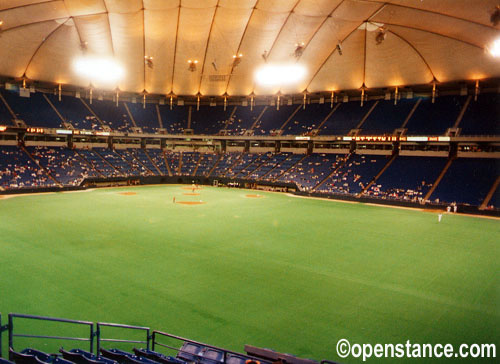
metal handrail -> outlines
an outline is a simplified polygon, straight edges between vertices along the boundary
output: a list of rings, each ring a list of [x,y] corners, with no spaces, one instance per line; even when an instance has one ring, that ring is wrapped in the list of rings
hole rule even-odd
[[[151,337],[150,332],[150,328],[148,327],[130,325],[110,323],[98,322],[96,325],[97,348],[97,355],[99,355],[101,347],[101,342],[110,342],[131,343],[135,343],[146,344],[147,349],[149,350]],[[146,331],[146,341],[138,340],[132,340],[109,338],[101,338],[101,326],[137,330]]]
[[[225,349],[215,346],[196,341],[182,337],[160,331],[156,330],[153,330],[152,337],[152,350],[155,351],[155,345],[157,345],[168,348],[174,350],[178,352],[185,352],[195,356],[200,357],[199,355],[188,352],[178,348],[172,347],[168,345],[156,342],[156,334],[167,337],[202,346],[208,348],[217,350],[223,352],[223,363],[226,363],[227,354],[231,354],[241,356],[258,361],[265,364],[270,362],[264,361],[260,358],[253,356]]]
[[[14,338],[17,337],[33,338],[56,339],[63,340],[84,341],[88,341],[90,345],[90,352],[93,352],[94,324],[93,322],[87,321],[48,317],[44,316],[10,313],[8,316],[8,325],[5,326],[8,328],[9,336],[9,348],[14,349]],[[40,320],[74,324],[83,325],[88,325],[90,328],[90,334],[88,338],[59,336],[43,335],[19,334],[14,334],[14,318],[19,318]]]

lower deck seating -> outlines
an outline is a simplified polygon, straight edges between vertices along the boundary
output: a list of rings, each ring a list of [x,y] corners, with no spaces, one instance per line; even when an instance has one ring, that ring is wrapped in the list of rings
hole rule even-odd
[[[309,155],[287,153],[248,153],[232,152],[221,154],[210,152],[182,152],[158,149],[124,149],[115,151],[107,148],[80,149],[40,146],[34,147],[0,146],[0,190],[65,186],[78,186],[87,178],[100,178],[150,176],[189,176],[238,179],[284,183],[295,183],[301,191],[331,194],[361,194],[378,198],[421,202],[428,193],[448,161],[442,157],[418,157],[400,156],[391,161],[391,156],[359,154],[337,154],[315,153]],[[492,158],[459,158],[454,160],[430,198],[434,202],[465,204],[480,206],[493,187],[499,173],[499,160]],[[495,191],[487,205],[491,208],[499,208],[499,191]]]
[[[132,167],[132,173],[137,174],[144,176],[151,175],[155,174],[143,164],[138,158],[136,152],[132,149],[124,149],[122,150],[116,150],[115,153],[121,156],[122,159],[128,163],[128,168]]]
[[[388,168],[384,172],[376,182],[366,193],[366,195],[390,199],[421,201],[433,185],[446,163],[448,159],[440,157],[409,157],[401,156],[396,158]]]
[[[219,158],[220,155],[213,153],[208,153],[203,153],[201,156],[195,175],[198,176],[208,176],[208,175],[217,162]]]
[[[320,154],[312,154],[306,157],[303,161],[299,162],[296,166],[279,178],[278,181],[290,183],[296,183],[300,190],[305,191],[310,191],[332,172],[336,166],[336,157],[333,155],[322,153]]]
[[[499,173],[499,165],[498,160],[494,159],[480,158],[457,158],[451,165],[430,198],[433,201],[437,201],[449,203],[464,203],[472,205],[480,205],[493,185]]]
[[[172,174],[173,175],[180,175],[180,168],[179,170],[180,162],[180,156],[181,156],[179,152],[165,151],[164,156],[165,160],[169,167]]]
[[[56,184],[28,155],[27,153],[17,146],[0,146],[0,189],[33,188],[55,186]]]
[[[96,172],[76,154],[75,151],[67,148],[59,147],[28,147],[25,149],[47,170],[48,170],[57,181],[66,186],[78,186],[85,178],[98,176]]]
[[[114,168],[107,162],[99,154],[92,150],[88,149],[80,149],[76,152],[91,165],[101,176],[106,177],[115,177],[120,175],[120,172]]]
[[[186,176],[190,176],[194,174],[197,165],[200,158],[200,153],[198,152],[183,152],[182,154],[181,173],[179,174]]]
[[[297,154],[287,153],[288,157],[277,164],[275,168],[262,178],[264,180],[269,181],[273,181],[279,178],[283,174],[291,168],[305,156],[301,154]]]
[[[388,157],[375,155],[361,155],[353,154],[346,160],[344,159],[342,164],[332,176],[320,186],[319,192],[330,193],[344,193],[357,194],[361,193],[370,182],[384,166],[388,162]],[[338,161],[341,162],[342,158]]]

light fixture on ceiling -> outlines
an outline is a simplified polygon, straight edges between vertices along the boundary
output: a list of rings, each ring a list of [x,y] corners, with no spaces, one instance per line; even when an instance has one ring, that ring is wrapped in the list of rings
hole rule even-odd
[[[257,83],[263,86],[281,86],[294,84],[300,81],[304,78],[307,73],[306,68],[299,64],[268,64],[264,66],[259,68],[255,73],[255,79]]]
[[[86,52],[88,49],[88,42],[86,41],[81,41],[80,44],[80,49],[82,52]]]
[[[212,66],[215,71],[217,72],[218,70],[216,60],[214,59],[213,63],[212,61]]]
[[[302,42],[300,43],[296,43],[295,46],[294,54],[293,54],[295,58],[300,58],[304,52],[305,44],[306,43]]]
[[[498,38],[492,42],[491,45],[486,47],[486,48],[491,55],[496,58],[500,57],[500,38]]]
[[[386,32],[385,28],[381,27],[378,30],[378,32],[375,39],[376,40],[376,44],[379,45],[385,40],[387,35]]]
[[[244,54],[241,53],[233,55],[233,68],[237,67],[241,62],[241,60],[243,56],[243,55]]]
[[[339,41],[336,47],[336,49],[338,52],[341,57],[343,53],[342,49],[342,45],[341,41]]]
[[[490,17],[490,22],[493,24],[491,25],[497,26],[500,22],[500,5],[498,5],[494,8],[493,12]]]
[[[267,62],[268,54],[267,50],[264,50],[264,51],[261,56],[265,62]]]
[[[145,64],[148,68],[153,69],[154,65],[153,61],[153,57],[151,56],[144,55],[146,56],[144,56],[145,62]]]
[[[192,60],[190,59],[187,61],[189,66],[188,65],[188,70],[191,72],[195,72],[197,70],[197,66],[198,60]]]
[[[112,58],[104,58],[92,56],[83,56],[74,60],[73,64],[73,68],[75,72],[84,77],[88,78],[91,82],[95,81],[99,81],[106,83],[114,82],[122,79],[125,74],[125,70],[122,65]]]

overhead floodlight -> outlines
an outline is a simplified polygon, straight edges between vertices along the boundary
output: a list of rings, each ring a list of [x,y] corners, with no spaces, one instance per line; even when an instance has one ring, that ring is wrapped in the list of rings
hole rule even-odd
[[[500,5],[497,5],[493,11],[493,12],[490,17],[490,22],[493,24],[491,25],[497,26],[500,22]]]
[[[243,58],[243,54],[241,53],[233,55],[233,68],[238,66],[241,62],[242,56]]]
[[[151,56],[144,56],[145,61],[145,65],[150,68],[153,69],[154,66],[153,61],[153,57]]]
[[[500,57],[500,38],[498,38],[490,45],[492,46],[487,47],[487,49],[492,56],[498,58],[496,57]]]
[[[86,56],[75,59],[73,63],[73,67],[76,73],[80,74],[82,76],[87,78],[91,81],[112,82],[122,79],[125,74],[124,68],[115,60],[111,58],[106,58],[91,56]]]
[[[86,41],[81,41],[80,44],[80,48],[82,52],[86,52],[88,49],[88,42]]]
[[[336,47],[336,49],[338,52],[341,57],[343,53],[342,49],[342,45],[341,41],[339,41]]]
[[[265,62],[267,62],[268,54],[267,50],[264,50],[264,51],[261,56]]]
[[[274,64],[268,64],[258,69],[255,73],[255,79],[257,83],[263,86],[279,86],[290,85],[298,82],[306,76],[307,72],[304,66],[297,64],[286,64],[282,65]]]
[[[192,60],[190,59],[186,62],[188,62],[188,70],[191,72],[195,72],[197,68],[197,66],[196,66],[198,62],[198,60]]]
[[[386,32],[385,28],[381,27],[380,27],[376,36],[376,44],[379,45],[385,40],[387,35]]]
[[[305,44],[306,43],[303,42],[295,44],[294,57],[296,58],[300,58],[304,52]]]

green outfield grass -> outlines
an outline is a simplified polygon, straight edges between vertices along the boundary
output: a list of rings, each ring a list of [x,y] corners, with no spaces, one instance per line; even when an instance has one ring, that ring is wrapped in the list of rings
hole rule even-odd
[[[198,196],[182,195],[191,191],[178,186],[148,186],[132,188],[102,189],[87,192],[46,194],[0,199],[0,313],[13,312],[89,320],[143,325],[238,351],[247,343],[316,359],[354,361],[337,357],[335,346],[340,337],[359,343],[396,343],[408,340],[418,343],[499,343],[500,311],[499,247],[500,223],[496,220],[447,214],[439,224],[436,213],[295,197],[261,192],[262,198],[247,198],[256,191],[204,187]],[[172,202],[174,195],[177,201],[204,201],[202,205],[187,206]]]

